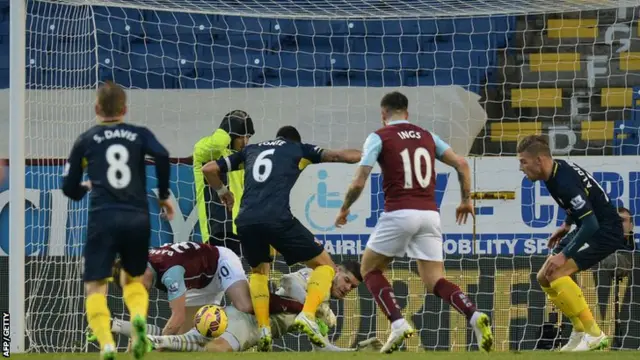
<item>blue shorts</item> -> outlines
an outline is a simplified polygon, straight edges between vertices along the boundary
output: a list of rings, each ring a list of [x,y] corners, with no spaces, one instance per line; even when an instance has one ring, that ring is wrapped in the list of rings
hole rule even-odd
[[[84,281],[97,281],[109,278],[112,274],[112,270],[116,256],[120,255],[122,267],[130,276],[141,276],[146,271],[150,241],[150,221],[148,213],[123,210],[105,210],[90,212],[87,230],[87,239],[84,249]]]
[[[256,267],[262,263],[269,263],[273,261],[270,251],[270,245],[283,256],[288,266],[303,262],[309,261],[322,253],[324,249],[321,243],[315,239],[315,236],[295,218],[290,220],[277,223],[242,225],[237,225],[237,230],[239,238],[243,248],[243,254],[248,263],[252,267]]]
[[[619,224],[615,223],[603,225],[592,238],[588,240],[585,246],[575,254],[573,258],[580,271],[586,270],[597,264],[611,254],[619,250],[626,248],[625,239],[621,221]],[[559,253],[567,246],[577,233],[577,229],[565,236],[553,250],[553,254]]]

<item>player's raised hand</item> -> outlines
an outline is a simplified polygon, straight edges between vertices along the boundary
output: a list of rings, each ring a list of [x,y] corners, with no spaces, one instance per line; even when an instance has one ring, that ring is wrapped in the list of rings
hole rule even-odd
[[[335,222],[335,226],[339,228],[340,228],[345,225],[346,225],[348,216],[349,216],[351,210],[347,209],[346,210],[341,208],[336,218]]]
[[[467,201],[462,201],[456,209],[456,221],[458,225],[465,224],[467,221],[470,214],[473,219],[475,216],[474,207],[472,202],[469,198]]]
[[[175,209],[173,203],[169,200],[171,199],[166,199],[164,200],[159,200],[159,204],[161,209],[161,215],[164,219],[169,221],[173,220],[175,212]]]

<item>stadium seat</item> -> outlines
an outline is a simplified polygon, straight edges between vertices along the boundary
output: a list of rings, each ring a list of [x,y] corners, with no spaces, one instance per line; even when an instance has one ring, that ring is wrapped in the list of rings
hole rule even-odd
[[[426,37],[414,35],[408,35],[404,36],[369,36],[349,39],[349,52],[356,53],[363,53],[368,54],[372,53],[385,54],[414,54],[419,52],[423,42],[427,43],[428,42]]]
[[[157,41],[162,41],[191,44],[194,44],[197,36],[201,35],[210,34],[215,22],[215,16],[199,14],[183,13],[161,11],[149,10],[142,11],[143,21],[142,25],[145,37]]]
[[[265,61],[263,52],[233,47],[221,46],[195,46],[197,59],[196,67],[201,68],[217,69],[222,68],[230,68],[235,71],[236,70],[244,71],[245,67],[259,68],[263,67]]]
[[[211,31],[213,38],[223,42],[227,42],[235,46],[251,48],[255,50],[272,49],[277,42],[277,31],[273,28],[273,19],[263,18],[244,17],[232,16],[224,16],[220,15],[215,17]]]
[[[367,36],[400,35],[409,35],[428,34],[431,32],[423,32],[420,30],[428,30],[420,28],[420,21],[408,19],[401,20],[377,20],[355,21],[348,20],[347,23],[348,32],[350,35]]]
[[[341,53],[347,52],[348,48],[348,41],[346,36],[339,35],[331,36],[322,35],[320,36],[306,36],[300,35],[298,36],[293,36],[280,38],[279,41],[280,49],[295,52],[297,51],[309,53],[319,53],[328,54],[336,52]]]
[[[361,54],[351,53],[349,54],[332,54],[331,59],[331,64],[333,69],[346,70],[395,70],[414,71],[418,69],[418,63],[416,53],[408,54],[397,54],[381,53]]]
[[[186,73],[179,77],[176,82],[175,87],[184,88],[206,89],[227,88],[242,88],[253,87],[257,85],[254,79],[255,71],[253,68],[217,68],[213,69],[209,68],[200,67],[194,69],[193,72]]]
[[[281,70],[300,71],[305,70],[309,71],[320,70],[327,70],[331,68],[331,64],[330,55],[317,53],[293,52],[288,52],[282,51],[277,53],[269,53],[265,58],[265,68],[275,70]]]
[[[397,87],[406,85],[406,76],[404,71],[394,70],[382,70],[380,71],[350,71],[346,73],[337,73],[331,77],[331,82],[332,86],[383,87]]]
[[[129,52],[128,43],[132,41],[141,40],[144,33],[142,27],[142,15],[140,10],[98,6],[94,6],[93,8],[98,45],[108,48],[118,49]]]
[[[266,68],[256,79],[258,86],[267,87],[319,87],[328,86],[329,72],[325,70],[317,70],[301,69],[297,70],[285,69],[272,69]]]

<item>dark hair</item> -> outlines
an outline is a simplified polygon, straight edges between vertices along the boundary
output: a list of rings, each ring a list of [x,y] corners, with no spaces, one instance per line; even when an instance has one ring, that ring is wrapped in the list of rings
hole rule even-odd
[[[97,102],[100,112],[100,116],[108,118],[113,117],[118,117],[124,115],[127,99],[124,89],[120,86],[111,81],[107,81],[99,87],[97,91]]]
[[[548,140],[546,136],[537,134],[535,135],[528,135],[521,139],[518,144],[516,149],[517,153],[528,153],[534,155],[551,156],[551,153]]]
[[[403,94],[397,91],[394,91],[383,96],[379,106],[389,112],[394,112],[407,111],[409,103],[408,102],[408,98]]]
[[[629,215],[631,215],[631,214],[630,210],[624,207],[625,206],[621,206],[617,208],[617,212],[620,213],[625,213]]]
[[[219,127],[224,130],[233,137],[238,136],[251,136],[255,134],[255,132],[252,120],[250,116],[246,111],[240,110],[233,110],[225,115]]]
[[[359,262],[350,260],[349,260],[342,262],[340,265],[347,271],[351,272],[358,281],[362,283],[363,279],[360,269],[361,266]]]
[[[297,129],[295,127],[287,125],[288,126],[284,126],[279,129],[276,135],[277,138],[283,138],[290,141],[297,142],[301,142],[301,136]]]

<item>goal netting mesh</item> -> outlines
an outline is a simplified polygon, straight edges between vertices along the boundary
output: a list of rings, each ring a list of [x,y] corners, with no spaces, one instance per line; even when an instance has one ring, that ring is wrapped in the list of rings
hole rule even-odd
[[[70,203],[59,190],[62,163],[79,133],[94,124],[94,91],[100,82],[111,78],[129,89],[129,121],[148,126],[172,151],[172,196],[179,206],[175,221],[161,222],[155,202],[155,180],[150,166],[149,196],[153,223],[152,244],[201,240],[190,157],[196,141],[213,133],[226,113],[239,108],[251,114],[257,131],[251,142],[273,138],[279,125],[297,125],[305,141],[329,148],[360,147],[368,134],[380,126],[379,101],[384,93],[398,88],[409,96],[411,120],[439,134],[459,152],[470,155],[478,220],[465,226],[454,225],[454,210],[459,200],[458,178],[443,165],[437,165],[438,199],[442,215],[447,273],[492,319],[498,350],[547,349],[565,342],[571,327],[546,300],[534,278],[546,255],[546,239],[565,218],[543,186],[524,180],[514,156],[517,137],[533,133],[549,133],[555,155],[573,157],[602,183],[612,200],[635,213],[640,207],[640,175],[631,164],[637,164],[638,144],[634,86],[640,83],[640,46],[637,1],[591,0],[406,0],[374,1],[158,0],[28,1],[26,57],[27,97],[26,142],[27,169],[26,252],[26,323],[28,352],[96,351],[94,344],[86,344],[81,254],[86,232],[88,202]],[[292,211],[322,241],[337,261],[358,259],[383,207],[380,173],[376,168],[346,227],[337,230],[330,225],[354,170],[353,166],[324,165],[307,168],[292,196]],[[406,343],[408,350],[477,350],[466,320],[423,289],[413,262],[397,258],[388,271],[404,314],[420,332]],[[640,277],[625,257],[617,257],[610,266],[584,272],[576,277],[602,329],[614,339],[614,348],[640,348]],[[331,302],[339,323],[331,332],[331,339],[343,348],[375,335],[384,340],[389,327],[363,284],[344,300]],[[149,323],[162,327],[170,314],[165,295],[152,291]],[[276,342],[276,348],[294,351],[310,349],[306,339],[291,334]],[[109,300],[114,317],[127,318],[119,291],[111,286]],[[276,261],[273,280],[290,271],[282,261]],[[119,337],[119,347],[127,346],[124,337]],[[1,45],[9,44],[5,33]]]

